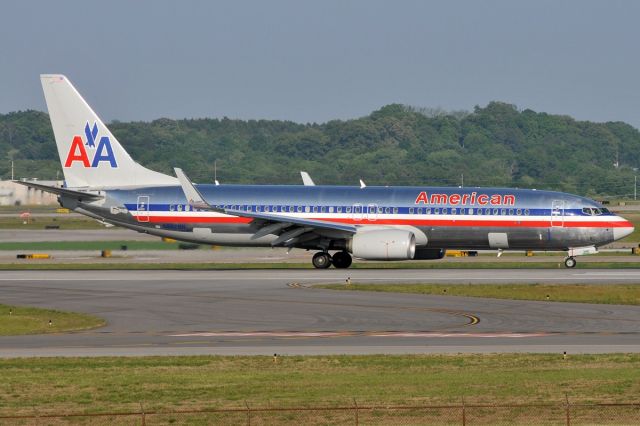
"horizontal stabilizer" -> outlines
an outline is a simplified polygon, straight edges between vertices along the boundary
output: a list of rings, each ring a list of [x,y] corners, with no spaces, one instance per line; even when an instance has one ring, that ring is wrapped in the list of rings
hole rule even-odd
[[[75,190],[71,190],[66,188],[49,186],[28,181],[13,181],[16,183],[29,187],[51,193],[59,195],[63,195],[80,201],[93,201],[104,198],[103,196],[91,193],[84,192]]]

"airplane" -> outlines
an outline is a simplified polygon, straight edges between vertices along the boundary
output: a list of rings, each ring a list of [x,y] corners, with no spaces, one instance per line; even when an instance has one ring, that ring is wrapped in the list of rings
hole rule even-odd
[[[311,261],[315,268],[349,268],[353,258],[384,261],[442,259],[447,249],[470,250],[513,250],[566,251],[565,267],[576,267],[576,256],[597,253],[599,247],[629,235],[634,229],[632,224],[589,198],[553,191],[483,187],[411,187],[361,186],[193,184],[182,170],[175,169],[176,177],[150,170],[135,162],[115,137],[64,75],[42,75],[41,80],[65,180],[65,186],[61,188],[30,182],[19,183],[56,194],[62,206],[102,222],[157,236],[200,244],[297,248],[316,251]]]

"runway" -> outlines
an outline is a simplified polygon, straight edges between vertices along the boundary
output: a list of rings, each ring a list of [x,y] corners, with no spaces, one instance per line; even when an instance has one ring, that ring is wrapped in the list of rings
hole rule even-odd
[[[0,337],[0,357],[30,356],[173,355],[198,354],[307,354],[547,352],[570,353],[640,352],[640,306],[628,306],[502,300],[459,297],[335,291],[310,288],[315,283],[342,283],[348,276],[354,282],[506,283],[640,283],[640,270],[346,270],[142,271],[6,271],[0,278],[0,302],[90,313],[106,319],[109,325],[100,329],[64,334]]]

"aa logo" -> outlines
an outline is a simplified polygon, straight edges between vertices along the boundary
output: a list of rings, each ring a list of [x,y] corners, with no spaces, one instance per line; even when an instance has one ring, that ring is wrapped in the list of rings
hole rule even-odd
[[[80,162],[84,168],[94,168],[99,167],[102,162],[107,163],[113,168],[118,168],[117,164],[110,141],[109,136],[102,136],[98,141],[98,127],[95,121],[91,128],[87,122],[85,126],[85,142],[80,135],[74,136],[64,165],[65,169],[70,167],[76,162]]]

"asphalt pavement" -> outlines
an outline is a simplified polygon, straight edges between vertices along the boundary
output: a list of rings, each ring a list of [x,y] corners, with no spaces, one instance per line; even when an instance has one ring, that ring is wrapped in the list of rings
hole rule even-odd
[[[90,313],[106,319],[109,324],[101,329],[60,334],[0,337],[0,357],[34,356],[162,355],[195,354],[308,354],[548,352],[563,353],[640,352],[640,306],[628,306],[507,300],[365,292],[345,292],[311,288],[315,283],[343,283],[348,276],[354,282],[495,283],[640,283],[640,270],[329,270],[150,271],[3,271],[0,277],[0,303],[35,306]]]

